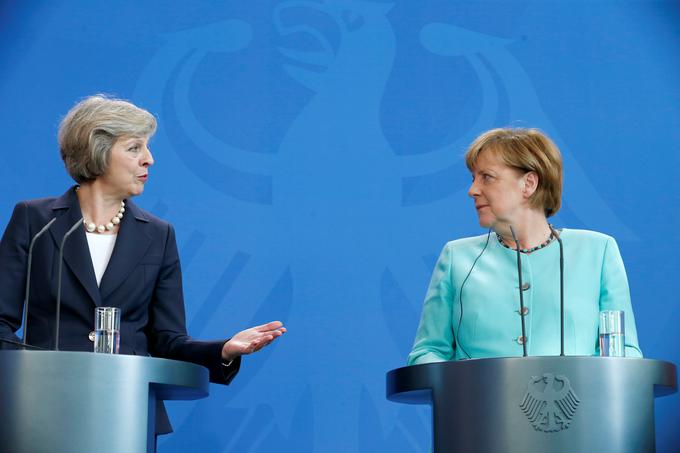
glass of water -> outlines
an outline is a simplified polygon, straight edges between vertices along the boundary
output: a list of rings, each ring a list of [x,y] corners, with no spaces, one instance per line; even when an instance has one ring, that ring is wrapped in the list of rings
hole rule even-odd
[[[625,335],[624,312],[619,310],[600,311],[599,337],[600,351],[600,356],[615,357],[625,357]]]
[[[120,319],[121,313],[119,308],[113,307],[95,307],[95,325],[94,330],[95,334],[94,347],[94,352],[99,353],[118,354],[120,342]]]

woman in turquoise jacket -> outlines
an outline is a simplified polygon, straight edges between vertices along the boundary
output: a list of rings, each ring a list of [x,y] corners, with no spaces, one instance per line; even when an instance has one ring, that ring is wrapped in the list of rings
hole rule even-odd
[[[408,365],[459,359],[522,356],[525,342],[528,355],[560,355],[560,246],[547,219],[559,210],[561,202],[562,178],[562,162],[559,150],[549,138],[536,129],[493,129],[477,138],[466,153],[466,163],[473,176],[469,192],[474,202],[481,226],[489,229],[489,234],[448,242],[442,251],[431,279],[413,349],[408,358]],[[564,246],[565,355],[599,355],[598,334],[599,314],[600,310],[623,310],[625,314],[625,354],[630,357],[641,357],[624,266],[617,244],[612,237],[591,231],[563,229],[557,231]],[[524,311],[520,311],[516,248],[521,250]],[[526,336],[522,336],[520,316],[524,316]],[[515,231],[519,245],[514,242],[510,227]]]

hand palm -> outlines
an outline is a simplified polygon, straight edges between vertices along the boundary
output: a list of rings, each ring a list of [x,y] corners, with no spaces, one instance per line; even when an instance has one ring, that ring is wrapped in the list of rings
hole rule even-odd
[[[237,333],[228,341],[223,345],[222,354],[223,359],[228,361],[242,355],[250,354],[259,350],[269,344],[286,331],[281,322],[275,321],[269,323],[247,329]]]

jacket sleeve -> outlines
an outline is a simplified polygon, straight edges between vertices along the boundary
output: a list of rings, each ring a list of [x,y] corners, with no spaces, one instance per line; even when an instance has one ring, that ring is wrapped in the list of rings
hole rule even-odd
[[[187,334],[183,296],[181,271],[174,230],[169,224],[163,260],[151,301],[149,325],[147,333],[151,355],[195,363],[208,368],[211,382],[223,384],[228,384],[237,373],[240,367],[240,357],[228,365],[222,363],[221,350],[226,340],[212,341],[202,341],[194,340]]]
[[[408,365],[411,365],[451,360],[454,356],[454,340],[452,320],[452,303],[456,292],[452,285],[452,260],[450,246],[446,245],[442,251],[434,269],[424,302],[423,309],[413,348],[408,357]]]
[[[16,205],[10,220],[0,243],[0,297],[0,338],[12,341],[20,341],[15,332],[21,327],[23,308],[23,302],[25,290],[26,266],[29,241],[29,230],[26,204],[22,202]],[[0,343],[0,348],[6,348],[15,349],[13,345],[6,343]]]
[[[642,357],[642,353],[638,344],[636,326],[630,298],[629,286],[622,258],[617,243],[613,238],[609,237],[606,243],[602,265],[600,292],[600,310],[624,310],[625,345],[625,354],[629,357]],[[596,347],[596,354],[599,355],[599,341]]]

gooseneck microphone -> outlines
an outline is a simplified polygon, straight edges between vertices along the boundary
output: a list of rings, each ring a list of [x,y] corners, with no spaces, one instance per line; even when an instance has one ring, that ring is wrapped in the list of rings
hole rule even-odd
[[[59,250],[58,278],[56,307],[55,330],[55,351],[59,351],[59,340],[60,318],[61,292],[62,282],[63,254],[64,245],[69,236],[79,228],[83,221],[82,216],[67,232],[62,238]]]
[[[39,232],[34,235],[29,244],[27,259],[27,270],[25,288],[25,297],[23,307],[23,328],[22,343],[26,344],[28,328],[28,315],[30,291],[30,286],[32,263],[33,250],[36,242],[51,226],[56,220],[56,216],[46,224]]]
[[[556,239],[558,241],[560,254],[560,336],[560,356],[564,356],[564,287],[564,267],[563,244],[560,236],[550,223],[549,227],[553,235]]]
[[[481,251],[475,259],[460,287],[459,294],[460,314],[457,327],[454,334],[455,347],[460,347],[461,351],[470,359],[471,357],[464,348],[458,337],[458,333],[461,327],[463,318],[463,310],[464,306],[463,299],[463,292],[465,285],[468,280],[478,261],[488,246],[492,230],[493,229],[489,228],[486,239],[485,243]]]
[[[520,309],[521,326],[522,336],[523,356],[527,358],[527,345],[526,347],[527,340],[525,326],[525,312],[524,308],[522,275],[521,264],[521,260],[520,245],[517,237],[514,230],[510,224],[509,226],[510,231],[516,246],[517,260],[517,264],[519,287]]]

